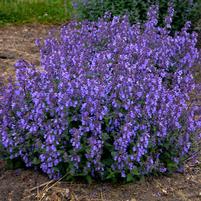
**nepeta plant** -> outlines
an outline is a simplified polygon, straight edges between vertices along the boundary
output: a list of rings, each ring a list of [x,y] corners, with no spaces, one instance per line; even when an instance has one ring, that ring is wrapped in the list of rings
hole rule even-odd
[[[157,27],[157,17],[158,11],[156,7],[152,7],[148,13],[148,21],[144,24],[130,25],[127,17],[122,18],[116,17],[109,21],[107,16],[96,22],[71,22],[61,29],[60,37],[56,37],[52,32],[44,42],[36,41],[41,53],[41,68],[36,67],[25,61],[21,60],[16,63],[16,78],[1,89],[0,100],[1,105],[0,112],[0,142],[7,151],[10,159],[21,158],[28,167],[33,166],[39,167],[52,178],[56,178],[68,173],[69,177],[82,176],[98,178],[103,180],[107,179],[126,178],[129,182],[135,177],[157,172],[169,172],[181,169],[184,164],[184,159],[196,148],[196,144],[199,140],[200,118],[195,118],[194,114],[198,108],[190,105],[190,93],[198,87],[193,80],[192,67],[198,63],[199,53],[196,47],[196,33],[188,34],[189,23],[187,22],[184,28],[173,36],[169,34],[174,9],[169,8],[169,14],[165,20],[166,24],[164,28]]]
[[[184,25],[187,20],[191,21],[195,26],[201,15],[201,0],[168,0],[170,1],[164,0],[73,0],[73,5],[75,9],[75,16],[79,19],[88,19],[93,21],[98,19],[100,17],[104,16],[105,12],[110,12],[114,16],[119,16],[128,15],[129,19],[131,23],[142,22],[146,21],[146,14],[149,7],[153,5],[159,5],[159,25],[163,25],[164,23],[163,21],[164,17],[167,13],[168,8],[169,4],[173,5],[175,9],[175,13],[173,18],[172,31],[180,30]]]

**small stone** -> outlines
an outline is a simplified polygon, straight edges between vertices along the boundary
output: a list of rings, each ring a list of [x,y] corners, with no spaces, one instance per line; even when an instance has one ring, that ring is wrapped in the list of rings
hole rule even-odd
[[[132,198],[131,201],[138,201],[134,198]]]
[[[167,190],[163,189],[162,188],[162,192],[165,196],[166,195],[168,194]]]

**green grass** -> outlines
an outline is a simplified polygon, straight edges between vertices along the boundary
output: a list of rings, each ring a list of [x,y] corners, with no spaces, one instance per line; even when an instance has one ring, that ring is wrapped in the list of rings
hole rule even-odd
[[[71,5],[70,0],[66,0],[68,6],[64,7],[64,0],[0,0],[0,25],[11,24],[16,24],[31,23],[35,22],[40,23],[62,23],[68,21],[70,18],[72,10],[72,6]]]

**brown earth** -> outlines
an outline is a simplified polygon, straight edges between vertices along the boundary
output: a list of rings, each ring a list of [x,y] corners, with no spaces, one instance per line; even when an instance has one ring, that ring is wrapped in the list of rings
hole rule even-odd
[[[0,73],[5,73],[6,70],[10,73],[14,71],[14,67],[13,67],[16,61],[17,60],[22,58],[31,62],[34,64],[38,65],[39,63],[39,51],[37,47],[35,45],[35,39],[39,38],[40,39],[47,35],[49,30],[50,30],[55,27],[53,27],[46,25],[38,25],[36,24],[32,25],[14,26],[0,27]]]
[[[199,160],[196,166],[192,167],[188,165],[184,174],[173,174],[172,176],[155,178],[155,177],[145,179],[145,180],[132,184],[124,184],[94,183],[90,185],[79,183],[70,183],[58,181],[56,182],[49,180],[46,176],[39,172],[34,170],[25,170],[21,169],[15,170],[6,170],[4,162],[0,160],[0,201],[29,201],[40,200],[59,201],[63,200],[80,201],[201,201],[201,166]],[[44,38],[52,27],[43,25],[26,25],[22,26],[12,26],[0,28],[0,73],[5,75],[14,73],[14,69],[13,65],[17,59],[22,58],[30,61],[35,64],[39,65],[39,50],[35,47],[34,42],[36,38]]]

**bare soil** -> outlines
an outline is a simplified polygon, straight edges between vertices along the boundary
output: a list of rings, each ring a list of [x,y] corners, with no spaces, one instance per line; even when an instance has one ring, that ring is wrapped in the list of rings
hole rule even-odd
[[[31,62],[34,64],[39,65],[39,50],[35,45],[35,40],[39,38],[40,39],[44,38],[52,28],[57,28],[52,26],[34,24],[32,25],[14,26],[0,27],[0,73],[5,73],[5,70],[6,71],[10,73],[14,71],[14,65],[16,61],[17,60],[22,58]]]
[[[95,182],[91,185],[80,183],[70,183],[59,181],[56,182],[49,180],[47,176],[35,170],[27,170],[23,169],[13,170],[6,170],[4,162],[0,160],[0,201],[31,201],[38,200],[60,201],[64,200],[79,201],[201,201],[201,168],[200,161],[197,161],[197,166],[192,167],[188,163],[184,174],[180,174],[176,173],[170,176],[155,177],[147,178],[145,180],[130,184],[117,184],[101,183]],[[42,25],[26,25],[22,26],[12,26],[0,28],[0,73],[5,75],[14,73],[14,68],[13,66],[17,59],[21,58],[28,60],[37,65],[39,65],[39,51],[34,42],[36,38],[44,38],[51,28],[59,28]]]

